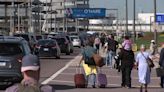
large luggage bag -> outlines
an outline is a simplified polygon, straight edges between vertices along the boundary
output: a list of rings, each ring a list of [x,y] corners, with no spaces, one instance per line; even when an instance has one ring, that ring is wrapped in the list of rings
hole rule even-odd
[[[86,86],[85,75],[81,73],[78,73],[74,75],[74,79],[75,87],[78,88],[85,88]]]
[[[162,67],[158,67],[160,68],[156,68],[156,71],[157,77],[161,77],[164,76],[164,68]]]
[[[107,78],[105,73],[104,75],[101,71],[100,74],[99,72],[97,76],[98,78],[98,86],[101,88],[105,88],[107,85]]]

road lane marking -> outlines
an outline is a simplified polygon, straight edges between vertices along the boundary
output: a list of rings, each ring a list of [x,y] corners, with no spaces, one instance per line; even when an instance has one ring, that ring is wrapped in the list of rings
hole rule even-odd
[[[50,77],[42,82],[41,84],[47,84],[54,79],[61,73],[66,69],[74,62],[76,62],[74,61],[81,57],[79,54],[78,56],[77,56],[65,65],[65,66],[55,73]]]

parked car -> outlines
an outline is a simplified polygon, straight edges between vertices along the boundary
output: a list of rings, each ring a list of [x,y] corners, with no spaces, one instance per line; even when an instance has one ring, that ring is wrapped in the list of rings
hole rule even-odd
[[[69,36],[71,39],[72,43],[74,47],[79,47],[80,49],[81,45],[81,42],[79,36]]]
[[[8,85],[21,82],[21,81],[23,77],[22,78],[21,67],[21,61],[23,56],[29,54],[31,54],[31,50],[30,49],[27,41],[21,37],[2,36],[0,36],[0,83],[4,83],[4,85]]]
[[[29,44],[32,51],[33,51],[35,45],[37,41],[35,35],[33,34],[14,34],[14,36],[19,37],[23,37]]]
[[[38,56],[41,57],[47,57],[48,56],[53,57],[53,56],[59,59],[60,57],[60,48],[57,42],[55,41],[57,40],[49,39],[42,39],[38,41],[35,46],[35,54],[36,52]]]
[[[66,55],[70,55],[71,51],[71,45],[68,39],[64,36],[56,36],[51,39],[55,39],[59,45],[61,52],[62,53],[66,53]]]

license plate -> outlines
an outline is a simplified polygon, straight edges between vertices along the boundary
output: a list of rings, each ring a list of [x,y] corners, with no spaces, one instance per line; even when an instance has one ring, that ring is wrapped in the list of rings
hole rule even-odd
[[[49,49],[48,48],[44,48],[44,51],[49,51]]]
[[[2,67],[6,66],[6,62],[0,62],[0,66]]]

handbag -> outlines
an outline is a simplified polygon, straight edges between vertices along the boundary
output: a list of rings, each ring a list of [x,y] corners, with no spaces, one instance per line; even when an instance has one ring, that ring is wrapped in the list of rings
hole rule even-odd
[[[163,78],[164,74],[164,68],[162,67],[158,67],[160,68],[156,68],[156,71],[157,77],[161,77],[162,76]]]
[[[153,62],[149,57],[147,59],[141,51],[142,56],[143,55],[146,60],[149,67],[152,68],[154,67],[154,63]]]
[[[99,54],[93,54],[93,58],[95,62],[96,66],[101,67],[105,65],[104,60]]]

